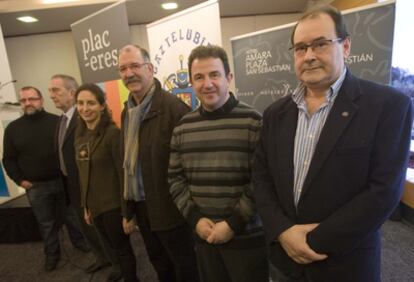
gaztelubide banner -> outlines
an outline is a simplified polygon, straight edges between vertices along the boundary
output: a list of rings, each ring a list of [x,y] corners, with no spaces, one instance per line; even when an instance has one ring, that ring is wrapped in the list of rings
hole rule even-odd
[[[188,71],[188,57],[192,49],[200,45],[221,45],[221,34],[219,8],[217,0],[212,0],[200,4],[147,25],[147,30],[150,56],[154,67],[155,76],[159,79],[164,88],[180,98],[194,109],[197,105],[197,100],[191,87]]]

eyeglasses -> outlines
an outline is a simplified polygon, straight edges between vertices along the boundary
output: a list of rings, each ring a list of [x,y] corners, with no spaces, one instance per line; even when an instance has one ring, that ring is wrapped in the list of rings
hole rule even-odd
[[[128,68],[132,71],[136,71],[140,69],[144,66],[150,64],[147,62],[145,63],[133,63],[128,65],[120,66],[118,70],[119,70],[120,73],[124,73],[126,72]]]
[[[30,97],[28,98],[22,98],[18,101],[22,104],[26,103],[27,102],[31,102],[29,103],[37,101],[41,99],[40,97]]]
[[[312,51],[317,54],[320,54],[326,51],[327,47],[331,44],[335,42],[339,42],[343,41],[343,38],[335,38],[333,39],[318,39],[313,41],[309,44],[299,43],[289,48],[289,50],[293,50],[296,56],[301,56],[305,55],[309,47]]]

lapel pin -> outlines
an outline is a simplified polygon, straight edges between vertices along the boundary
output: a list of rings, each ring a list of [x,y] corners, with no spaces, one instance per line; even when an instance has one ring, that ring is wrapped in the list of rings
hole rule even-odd
[[[348,117],[349,115],[349,113],[345,111],[346,112],[342,112],[342,116],[344,117]]]

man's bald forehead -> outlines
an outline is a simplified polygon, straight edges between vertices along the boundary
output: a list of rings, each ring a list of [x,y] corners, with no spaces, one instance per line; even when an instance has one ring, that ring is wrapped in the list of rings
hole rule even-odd
[[[119,50],[119,56],[125,53],[132,53],[139,52],[144,60],[144,61],[149,62],[150,62],[150,58],[149,54],[147,50],[137,45],[133,44],[130,44],[126,45]]]
[[[141,51],[140,47],[132,44],[129,44],[123,47],[119,50],[119,54],[126,53],[135,52],[139,52]]]

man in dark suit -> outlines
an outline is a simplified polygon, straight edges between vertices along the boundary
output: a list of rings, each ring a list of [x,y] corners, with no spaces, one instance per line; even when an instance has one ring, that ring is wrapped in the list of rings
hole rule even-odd
[[[345,66],[344,60],[350,53],[351,41],[341,14],[332,7],[326,6],[306,13],[295,26],[292,37],[296,74],[300,83],[291,96],[285,97],[274,103],[265,111],[260,142],[256,150],[253,172],[257,205],[263,221],[270,250],[270,259],[275,269],[277,281],[380,281],[380,226],[388,217],[399,201],[405,177],[412,122],[412,107],[410,99],[394,89],[354,77]]]
[[[76,164],[74,146],[74,136],[78,115],[75,105],[75,93],[78,85],[75,79],[69,75],[59,74],[52,76],[49,85],[49,93],[52,100],[57,108],[63,111],[60,119],[58,128],[56,131],[56,142],[59,155],[59,160],[60,168],[65,189],[69,199],[69,207],[75,210],[77,214],[83,234],[87,239],[96,257],[96,262],[85,269],[86,273],[92,273],[110,265],[110,259],[104,246],[103,238],[99,237],[94,227],[86,224],[83,215],[83,209],[80,203],[80,193],[78,169]],[[120,271],[115,271],[112,277],[120,276]]]

